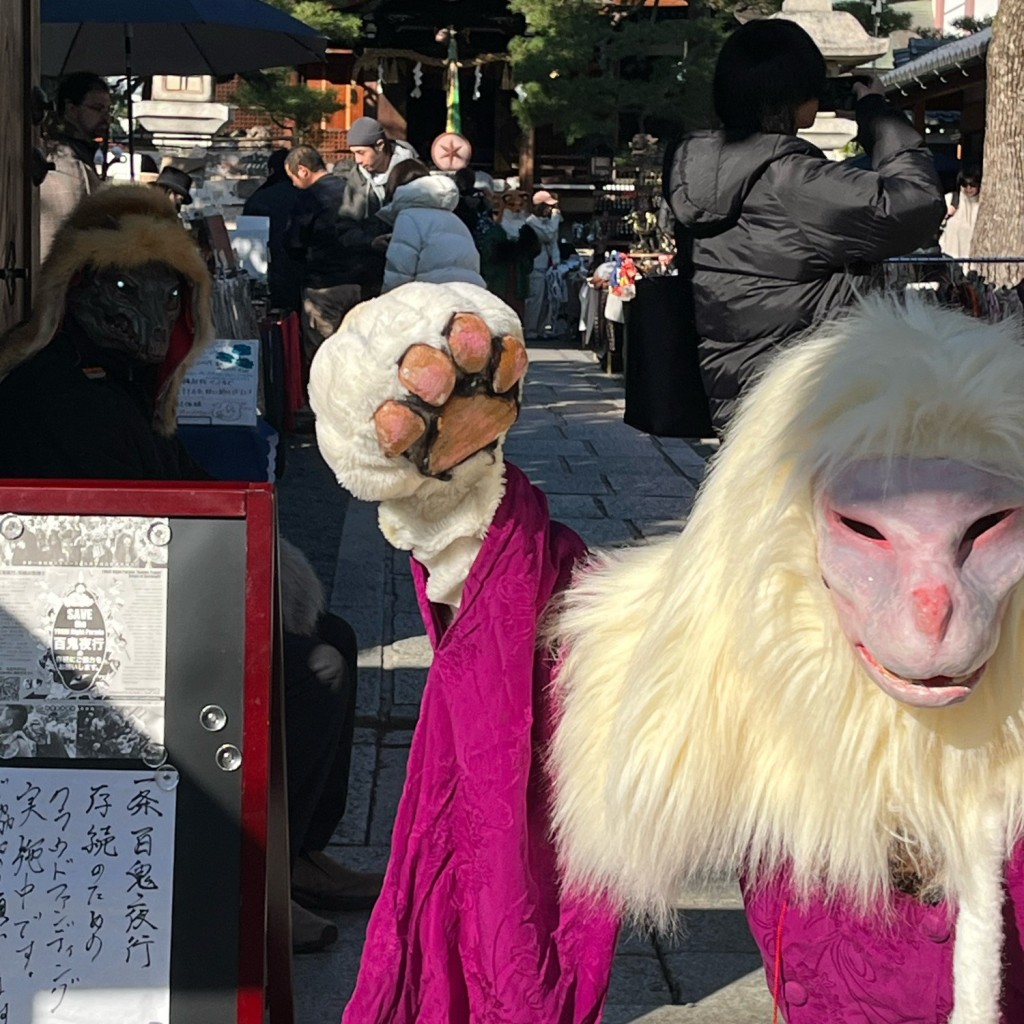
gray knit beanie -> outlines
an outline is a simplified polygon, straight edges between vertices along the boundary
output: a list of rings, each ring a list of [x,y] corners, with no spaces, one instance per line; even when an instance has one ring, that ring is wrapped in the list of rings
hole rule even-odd
[[[354,121],[348,131],[347,140],[349,147],[357,146],[362,147],[371,147],[386,139],[384,128],[379,121],[371,117],[363,116]]]

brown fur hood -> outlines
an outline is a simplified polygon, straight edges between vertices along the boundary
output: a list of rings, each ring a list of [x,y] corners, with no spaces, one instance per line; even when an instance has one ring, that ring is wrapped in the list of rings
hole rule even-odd
[[[189,296],[175,331],[156,402],[154,429],[167,436],[175,432],[179,389],[186,372],[213,336],[210,274],[199,251],[163,193],[145,185],[108,185],[85,197],[59,229],[47,259],[43,262],[34,291],[34,312],[29,320],[0,336],[0,380],[44,348],[60,331],[68,288],[75,276],[87,267],[99,268],[112,267],[132,268],[158,261],[175,269],[184,279]]]

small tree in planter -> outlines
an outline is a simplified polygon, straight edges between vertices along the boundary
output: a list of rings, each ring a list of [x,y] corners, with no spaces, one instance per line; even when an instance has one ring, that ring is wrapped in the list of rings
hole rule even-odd
[[[299,81],[296,73],[291,69],[277,68],[244,75],[233,96],[233,101],[240,107],[265,114],[278,127],[291,130],[297,141],[315,144],[320,140],[319,123],[343,107],[334,90],[321,91],[312,89]],[[332,4],[318,0],[266,0],[271,4],[317,30],[333,43],[343,44],[355,42],[361,34],[362,20],[357,16],[340,12]]]

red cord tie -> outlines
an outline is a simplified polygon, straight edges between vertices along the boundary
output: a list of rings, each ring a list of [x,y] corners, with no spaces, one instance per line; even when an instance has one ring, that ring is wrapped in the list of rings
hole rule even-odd
[[[773,1013],[772,1024],[779,1024],[779,1001],[781,981],[782,953],[782,941],[783,923],[788,907],[788,900],[784,900],[780,911],[775,940],[775,955],[773,985]]]

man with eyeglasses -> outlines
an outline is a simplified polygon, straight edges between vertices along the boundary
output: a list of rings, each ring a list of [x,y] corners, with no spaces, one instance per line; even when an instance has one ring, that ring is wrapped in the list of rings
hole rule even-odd
[[[84,196],[91,194],[100,183],[95,164],[97,141],[105,136],[109,128],[112,104],[110,91],[105,81],[92,72],[76,72],[62,79],[58,88],[52,119],[44,130],[47,158],[53,166],[40,186],[40,235],[41,257],[46,258],[58,227]]]

